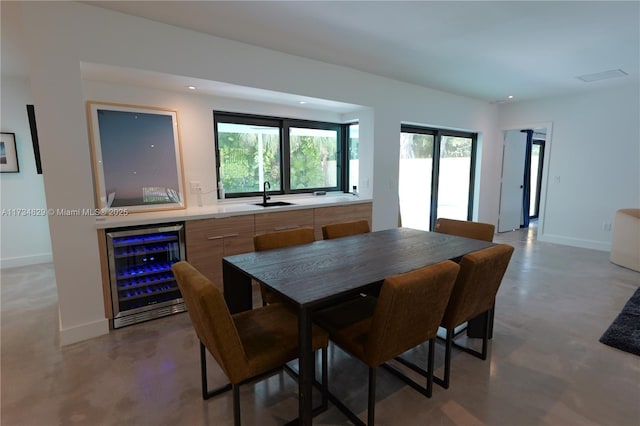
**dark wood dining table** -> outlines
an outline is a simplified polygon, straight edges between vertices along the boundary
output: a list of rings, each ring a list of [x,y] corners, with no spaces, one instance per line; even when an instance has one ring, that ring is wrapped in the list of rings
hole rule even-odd
[[[312,424],[312,391],[315,367],[311,344],[312,319],[314,311],[330,306],[381,284],[386,277],[406,272],[447,260],[458,261],[463,255],[494,245],[489,242],[406,228],[393,228],[354,236],[322,241],[292,247],[223,257],[223,268],[224,296],[231,313],[252,309],[252,278],[272,289],[288,300],[297,308],[299,319],[299,424],[308,425]]]

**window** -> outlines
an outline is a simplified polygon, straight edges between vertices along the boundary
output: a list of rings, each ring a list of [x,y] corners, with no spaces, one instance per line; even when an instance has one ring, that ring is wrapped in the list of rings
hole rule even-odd
[[[438,217],[465,220],[470,220],[472,215],[473,178],[475,163],[475,149],[477,134],[404,125],[401,127],[400,144],[399,193],[402,226],[426,230],[432,230]]]
[[[289,127],[290,172],[290,188],[296,190],[311,190],[321,188],[338,188],[338,159],[339,145],[338,145],[340,129],[319,129],[296,127]]]
[[[270,181],[272,190],[280,190],[280,160],[281,156],[280,149],[280,129],[276,127],[246,124],[224,123],[218,123],[217,127],[218,153],[218,159],[219,163],[218,172],[226,193],[231,194],[253,193],[262,191],[264,181]]]
[[[358,189],[359,175],[359,124],[351,124],[347,126],[347,135],[348,149],[347,147],[348,157],[347,168],[348,178],[344,180],[348,181],[347,189],[349,190]]]
[[[347,141],[348,125],[343,124],[228,113],[214,111],[214,128],[217,157],[217,175],[225,190],[226,196],[231,197],[254,196],[262,193],[264,182],[270,182],[270,193],[283,194],[315,191],[320,190],[347,190],[348,180],[343,166],[347,161],[348,146]]]

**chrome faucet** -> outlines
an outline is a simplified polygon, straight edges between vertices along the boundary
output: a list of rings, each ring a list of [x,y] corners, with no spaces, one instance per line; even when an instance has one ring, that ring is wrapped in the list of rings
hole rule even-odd
[[[267,199],[268,201],[271,197],[267,195],[267,190],[270,189],[270,182],[266,181],[265,180],[263,187],[263,204],[267,205]]]

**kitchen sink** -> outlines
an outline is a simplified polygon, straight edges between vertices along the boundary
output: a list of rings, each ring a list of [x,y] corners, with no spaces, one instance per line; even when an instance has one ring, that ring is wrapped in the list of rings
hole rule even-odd
[[[265,202],[253,204],[258,206],[267,207],[282,206],[293,205],[294,203],[287,202],[281,201],[276,201],[272,202]]]

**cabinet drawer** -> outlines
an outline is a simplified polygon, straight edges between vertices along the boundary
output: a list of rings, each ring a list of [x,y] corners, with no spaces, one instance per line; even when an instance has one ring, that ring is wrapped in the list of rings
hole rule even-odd
[[[218,288],[222,290],[222,256],[253,251],[254,221],[253,214],[226,218],[217,218],[187,221],[185,225],[187,260],[201,272],[215,283]]]
[[[271,232],[290,229],[294,229],[304,227],[313,227],[313,209],[306,209],[304,210],[299,210],[280,212],[264,213],[255,215],[255,231],[256,235]]]

